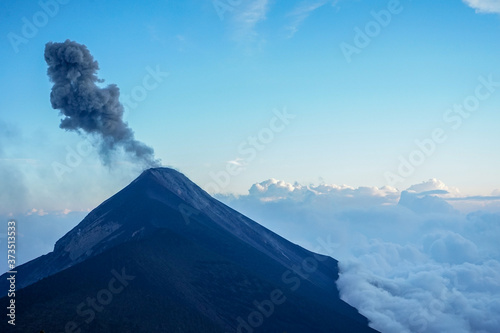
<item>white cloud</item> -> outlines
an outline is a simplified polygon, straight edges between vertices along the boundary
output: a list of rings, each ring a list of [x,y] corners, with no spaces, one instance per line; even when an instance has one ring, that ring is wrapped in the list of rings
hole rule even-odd
[[[63,209],[62,211],[58,212],[54,213],[56,214],[63,215],[68,215],[68,214],[73,212],[73,211],[67,208]]]
[[[497,332],[500,325],[500,249],[497,244],[500,237],[500,206],[492,212],[479,211],[469,212],[484,202],[482,198],[461,196],[459,190],[434,179],[414,185],[402,192],[392,188],[361,187],[357,188],[344,185],[305,185],[270,179],[252,186],[248,195],[238,197],[224,196],[221,200],[292,241],[340,260],[341,273],[337,284],[342,298],[368,318],[374,328],[384,333],[443,332]],[[456,207],[468,203],[468,212],[451,209],[449,201]]]
[[[385,250],[385,255],[392,253],[394,257],[388,256],[392,263],[384,265],[378,271],[374,271],[374,258],[380,249],[372,246],[366,247],[364,255],[354,260],[340,263],[342,273],[337,283],[343,299],[354,306],[371,321],[371,326],[384,333],[417,332],[496,332],[500,324],[500,263],[496,260],[490,260],[480,264],[465,263],[460,265],[441,265],[428,260],[409,260],[397,252]],[[384,243],[378,246],[393,248],[393,244]],[[387,257],[377,259],[385,264]]]
[[[254,39],[257,35],[255,30],[258,23],[266,19],[266,16],[269,9],[269,0],[254,0],[252,1],[248,1],[241,5],[236,9],[233,17],[234,27],[234,38],[239,41],[246,41]]]
[[[42,209],[38,209],[34,208],[25,214],[28,216],[33,215],[43,216],[49,214]]]
[[[288,16],[291,17],[291,22],[286,28],[289,32],[288,38],[291,38],[297,32],[300,25],[310,16],[312,12],[322,7],[330,1],[328,0],[321,0],[310,3],[310,1],[303,3],[294,9]]]
[[[240,158],[235,158],[237,159],[227,161],[228,164],[231,164],[239,167],[243,167],[245,166],[244,159]]]
[[[396,233],[383,235],[387,240],[374,237],[372,232],[364,226],[361,231],[365,236],[365,241],[350,242],[341,246],[349,247],[349,255],[340,258],[341,275],[337,283],[342,298],[370,319],[371,326],[384,333],[417,332],[428,332],[432,333],[445,332],[496,332],[500,324],[500,257],[498,251],[490,252],[496,245],[481,240],[481,235],[466,228],[467,223],[459,219],[441,225],[440,219],[435,217],[431,220],[421,220],[418,228],[419,232],[415,233],[400,223],[399,228],[415,234],[422,233],[423,237],[417,237],[410,241]],[[500,237],[498,228],[481,229]],[[496,215],[494,219],[498,223],[500,215]],[[380,228],[381,224],[377,222],[375,228]],[[350,232],[357,232],[351,228]]]
[[[460,195],[460,194],[459,190],[455,187],[450,187],[446,185],[441,181],[434,178],[423,182],[419,184],[416,184],[411,186],[406,190],[411,191],[418,193],[433,191],[446,191],[449,197],[450,196],[456,196]]]
[[[476,12],[481,13],[500,13],[500,1],[498,0],[463,0],[463,2],[472,8],[476,10]]]
[[[250,200],[259,200],[264,202],[295,201],[307,201],[310,203],[313,201],[323,201],[327,198],[338,203],[350,205],[355,205],[362,200],[364,204],[373,200],[377,202],[396,203],[400,193],[394,188],[386,186],[382,188],[372,187],[362,187],[356,188],[345,185],[330,185],[326,184],[305,186],[296,182],[292,184],[284,181],[273,179],[254,184],[249,190],[249,194],[246,198]]]

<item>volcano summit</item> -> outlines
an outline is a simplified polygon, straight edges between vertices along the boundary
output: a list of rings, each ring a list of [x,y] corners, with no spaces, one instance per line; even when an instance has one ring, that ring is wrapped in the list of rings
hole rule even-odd
[[[337,260],[314,253],[290,242],[213,198],[178,171],[167,168],[154,168],[145,171],[133,182],[89,213],[77,226],[55,243],[54,251],[18,267],[16,301],[17,309],[15,330],[22,332],[110,332],[215,332],[221,333],[280,332],[294,333],[375,332],[357,310],[341,300],[335,283],[339,274]],[[5,273],[1,278],[1,290],[8,290]],[[1,322],[0,331],[5,331],[6,320]],[[4,296],[2,304],[9,300]]]

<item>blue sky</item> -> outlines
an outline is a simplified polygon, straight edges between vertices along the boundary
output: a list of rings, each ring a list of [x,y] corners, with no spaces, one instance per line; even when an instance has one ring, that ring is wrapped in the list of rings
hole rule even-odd
[[[401,190],[434,177],[471,195],[489,195],[500,187],[498,175],[500,135],[496,127],[500,119],[500,87],[496,87],[455,130],[443,117],[447,111],[474,94],[482,79],[500,82],[499,7],[487,1],[416,1],[268,1],[154,1],[150,2],[106,1],[17,2],[8,0],[0,5],[2,79],[0,92],[1,162],[4,172],[2,192],[17,187],[3,212],[21,213],[31,209],[56,210],[91,209],[136,177],[139,172],[125,155],[119,153],[113,167],[103,166],[92,148],[70,171],[58,176],[53,163],[67,164],[68,151],[76,150],[83,138],[76,133],[59,130],[60,115],[49,104],[50,87],[43,55],[45,42],[72,40],[86,45],[100,65],[99,77],[120,87],[122,103],[130,95],[134,106],[127,108],[125,118],[140,140],[153,147],[164,165],[176,167],[203,187],[214,192],[246,193],[252,184],[271,178],[290,182],[340,184],[381,187],[390,185]],[[447,139],[435,145],[430,154],[415,153],[414,158],[425,157],[403,178],[398,171],[401,161],[420,149],[415,142],[428,140],[437,127]],[[341,45],[356,47],[356,31],[369,29],[369,43],[346,58]],[[293,116],[282,131],[269,133],[270,121],[285,110]],[[162,74],[152,90],[144,90],[143,82],[152,70]],[[224,173],[229,163],[237,168],[237,174],[217,183],[213,175]],[[249,138],[260,135],[267,140],[253,149]],[[373,13],[391,13],[383,24],[377,22]],[[388,173],[398,177],[395,182],[388,181]],[[25,23],[36,23],[34,33]]]

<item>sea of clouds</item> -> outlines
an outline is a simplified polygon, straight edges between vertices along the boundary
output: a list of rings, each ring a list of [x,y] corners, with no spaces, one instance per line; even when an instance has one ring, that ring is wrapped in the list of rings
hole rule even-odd
[[[217,198],[287,238],[307,248],[328,254],[339,260],[341,273],[337,283],[342,299],[355,307],[370,320],[372,327],[384,333],[421,332],[500,332],[500,198],[496,190],[489,196],[464,197],[458,189],[449,187],[435,179],[415,185],[402,192],[390,187],[379,188],[329,185],[307,186],[271,179],[252,186],[247,196],[224,195]]]

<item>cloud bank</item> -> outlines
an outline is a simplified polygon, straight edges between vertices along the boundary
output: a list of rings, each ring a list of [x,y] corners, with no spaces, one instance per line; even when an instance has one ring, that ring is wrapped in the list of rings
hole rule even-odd
[[[466,197],[459,190],[434,179],[410,187],[402,192],[390,187],[381,188],[328,185],[307,186],[271,179],[252,186],[247,196],[219,196],[220,200],[286,237],[312,250],[322,252],[340,260],[341,275],[337,283],[342,298],[369,318],[372,327],[384,333],[419,332],[497,332],[500,325],[500,249],[497,244],[500,234],[500,201],[492,197]],[[461,209],[467,203],[467,210]]]
[[[463,0],[465,4],[466,4],[477,11],[475,12],[484,13],[500,13],[500,2],[497,0]]]

